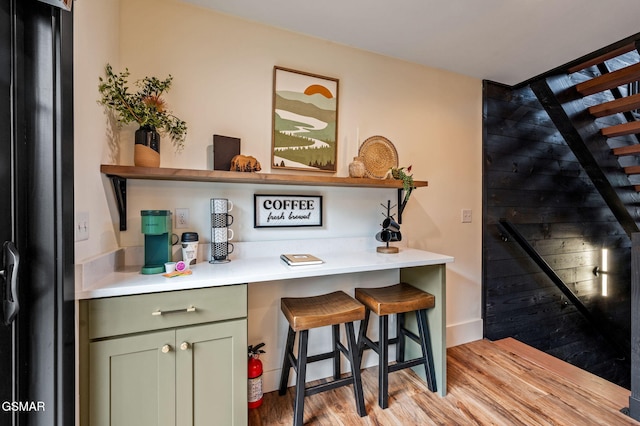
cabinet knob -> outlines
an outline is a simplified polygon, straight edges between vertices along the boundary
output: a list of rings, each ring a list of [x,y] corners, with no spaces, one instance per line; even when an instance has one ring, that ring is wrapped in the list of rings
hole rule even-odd
[[[184,351],[185,350],[191,349],[190,348],[191,345],[187,342],[182,342],[180,346],[180,349]]]
[[[170,352],[172,348],[171,347],[169,344],[164,345],[161,349],[161,350],[164,354],[165,352],[165,354]]]

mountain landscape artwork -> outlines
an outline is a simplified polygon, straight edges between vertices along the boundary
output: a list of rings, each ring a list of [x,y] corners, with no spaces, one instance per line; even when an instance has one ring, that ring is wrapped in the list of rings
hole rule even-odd
[[[272,152],[272,167],[312,171],[336,172],[337,135],[338,121],[338,80],[317,75],[274,66],[273,123]]]

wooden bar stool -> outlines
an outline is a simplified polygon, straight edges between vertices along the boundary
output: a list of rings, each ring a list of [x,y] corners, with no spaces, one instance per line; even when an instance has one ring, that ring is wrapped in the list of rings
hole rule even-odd
[[[365,307],[347,294],[341,291],[312,297],[286,298],[281,298],[281,309],[288,321],[289,325],[279,390],[279,395],[285,395],[291,367],[297,372],[294,406],[294,425],[302,425],[304,413],[304,397],[343,386],[352,384],[358,413],[361,417],[366,415],[360,371],[360,361],[353,322],[361,320],[365,317]],[[332,325],[332,351],[307,357],[308,335],[309,329],[322,327]],[[322,384],[306,387],[306,370],[307,364],[328,359],[333,359],[333,380]],[[348,359],[351,365],[352,374],[348,377],[340,378],[340,356],[341,352]],[[344,324],[347,338],[347,349],[340,341],[340,324]],[[293,353],[293,348],[296,332],[299,332],[297,359]]]
[[[365,317],[360,326],[358,341],[358,355],[360,359],[365,348],[373,349],[379,355],[379,406],[384,409],[388,407],[388,373],[424,364],[428,388],[435,393],[437,389],[428,322],[426,310],[435,307],[435,296],[405,283],[401,283],[390,286],[378,288],[355,288],[355,298],[366,306]],[[421,346],[422,356],[411,360],[405,360],[405,340],[408,336]],[[379,316],[379,342],[374,342],[367,337],[367,329],[371,311]],[[409,312],[415,312],[418,326],[419,336],[405,328],[405,314]],[[388,322],[388,316],[396,313],[396,337],[389,339]],[[389,365],[388,356],[388,348],[389,344],[396,344],[396,363]]]

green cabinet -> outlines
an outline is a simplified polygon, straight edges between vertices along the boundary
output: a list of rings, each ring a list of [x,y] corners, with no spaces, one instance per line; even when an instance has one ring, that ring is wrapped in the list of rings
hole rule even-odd
[[[182,329],[176,332],[178,349],[176,359],[176,414],[180,425],[236,425],[247,424],[247,361],[246,320],[236,320],[224,323],[217,323]]]
[[[162,353],[162,347],[170,342],[173,346],[175,332],[167,331],[105,340],[90,343],[90,394],[89,403],[90,425],[120,425],[124,426],[151,425],[167,426],[176,424],[175,407],[175,353]]]
[[[174,425],[182,426],[219,425],[247,425],[246,285],[241,285],[84,301],[80,304],[81,322],[81,423],[93,426]]]

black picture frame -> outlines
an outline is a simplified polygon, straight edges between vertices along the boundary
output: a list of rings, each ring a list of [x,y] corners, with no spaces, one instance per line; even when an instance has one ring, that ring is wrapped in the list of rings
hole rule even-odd
[[[263,194],[254,194],[254,228],[293,227],[319,227],[323,226],[323,197],[319,195]]]

